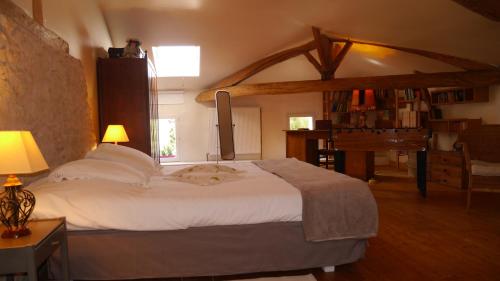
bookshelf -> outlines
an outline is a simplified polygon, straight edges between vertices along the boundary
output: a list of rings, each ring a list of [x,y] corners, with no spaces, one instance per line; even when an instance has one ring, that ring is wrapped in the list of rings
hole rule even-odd
[[[442,88],[434,89],[430,90],[431,102],[432,105],[443,105],[464,104],[468,103],[489,102],[489,87],[481,87],[479,88]]]
[[[420,112],[422,96],[420,89],[384,89],[377,89],[373,91],[375,98],[375,108],[363,110],[357,110],[352,105],[352,99],[353,91],[340,91],[332,93],[328,100],[330,104],[326,108],[330,108],[329,117],[333,119],[334,127],[339,128],[357,128],[361,117],[366,119],[368,114],[374,123],[369,127],[380,128],[415,128],[422,127],[423,122],[421,120],[423,116],[427,120],[427,114]]]
[[[459,133],[469,128],[473,128],[481,126],[482,121],[479,119],[455,118],[457,119],[437,119],[429,120],[429,128],[431,128],[433,132],[438,133]]]

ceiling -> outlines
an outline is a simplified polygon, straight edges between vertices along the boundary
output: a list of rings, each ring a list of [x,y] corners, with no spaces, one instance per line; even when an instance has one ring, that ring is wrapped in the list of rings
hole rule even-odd
[[[127,38],[138,38],[151,55],[151,46],[168,45],[201,45],[201,73],[199,78],[160,78],[160,89],[174,89],[197,90],[206,88],[228,75],[272,53],[312,40],[311,26],[315,26],[328,34],[432,51],[457,56],[500,66],[500,23],[490,20],[463,7],[450,0],[271,0],[145,0],[141,1],[127,0],[99,0],[113,43],[117,47],[124,46]],[[411,73],[416,70],[424,72],[451,71],[459,69],[428,59],[395,51],[384,51],[353,47],[338,70],[336,77],[348,77]],[[270,68],[251,78],[248,82],[258,82],[315,79],[320,77],[304,57],[300,56]]]

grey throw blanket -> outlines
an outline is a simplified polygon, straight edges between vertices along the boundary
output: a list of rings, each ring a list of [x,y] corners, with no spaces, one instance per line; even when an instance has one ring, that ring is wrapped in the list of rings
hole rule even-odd
[[[375,236],[378,229],[378,212],[375,200],[367,184],[360,180],[338,173],[326,170],[298,160],[294,158],[289,159],[252,161],[253,163],[262,169],[279,176],[301,191],[303,204],[302,218],[306,241],[313,241],[336,240],[354,238],[366,238]]]

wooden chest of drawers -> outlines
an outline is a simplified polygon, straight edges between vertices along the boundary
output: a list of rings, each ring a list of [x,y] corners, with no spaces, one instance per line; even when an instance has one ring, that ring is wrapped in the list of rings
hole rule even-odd
[[[463,155],[461,152],[447,151],[429,151],[429,160],[428,165],[430,173],[430,181],[433,182],[451,186],[456,188],[463,189],[467,187],[467,183]]]

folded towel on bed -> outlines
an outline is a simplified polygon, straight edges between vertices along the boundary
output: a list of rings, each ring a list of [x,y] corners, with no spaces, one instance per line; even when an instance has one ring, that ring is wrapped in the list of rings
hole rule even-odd
[[[165,177],[165,179],[177,181],[190,183],[202,186],[214,185],[226,182],[238,180],[242,179],[245,171],[241,171],[234,168],[222,165],[216,164],[202,164],[198,165],[190,166],[172,173]]]
[[[278,176],[300,190],[302,197],[302,218],[306,241],[313,241],[336,240],[354,238],[366,238],[375,236],[378,229],[378,212],[375,200],[368,186],[365,182],[348,176],[311,165],[293,158],[288,159],[252,161],[253,163],[262,169]]]

